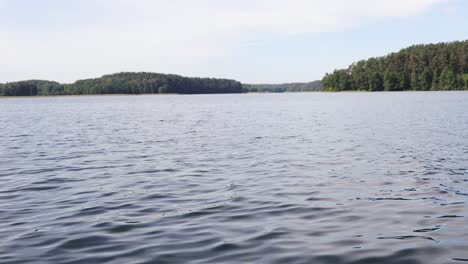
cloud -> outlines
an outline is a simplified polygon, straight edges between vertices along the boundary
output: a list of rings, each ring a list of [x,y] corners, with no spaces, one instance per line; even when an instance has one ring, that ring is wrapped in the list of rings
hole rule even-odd
[[[199,32],[219,33],[225,30],[236,32],[253,32],[266,31],[283,33],[312,32],[321,32],[347,28],[354,23],[371,18],[380,17],[392,17],[413,16],[425,11],[443,0],[322,0],[227,0],[223,1],[215,0],[158,0],[154,1],[146,0],[134,1],[120,0],[119,4],[127,10],[132,10],[147,21],[155,21],[159,25],[166,25],[174,29],[179,29],[183,28]]]
[[[169,63],[182,63],[188,60],[202,61],[214,57],[223,56],[230,48],[255,41],[267,34],[281,35],[314,33],[347,30],[382,17],[398,17],[413,16],[423,13],[443,0],[275,0],[84,0],[72,2],[59,0],[0,0],[0,12],[4,14],[0,20],[0,32],[4,41],[0,41],[0,56],[4,62],[0,66],[0,73],[7,71],[6,67],[21,69],[23,65],[47,65],[60,69],[60,65],[67,65],[71,71],[85,68],[92,72],[102,72],[106,66],[108,71],[129,68],[136,69],[162,69]]]

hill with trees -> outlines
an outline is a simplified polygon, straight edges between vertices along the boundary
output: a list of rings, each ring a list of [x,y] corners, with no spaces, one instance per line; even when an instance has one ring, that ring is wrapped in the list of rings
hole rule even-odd
[[[273,84],[244,84],[244,90],[248,92],[271,92],[275,93],[290,92],[305,92],[320,91],[321,85],[321,81],[312,81],[314,82],[299,83],[295,83]]]
[[[223,79],[201,78],[190,78],[177,75],[141,72],[139,73],[120,73],[103,76],[99,78],[80,80],[70,84],[61,84],[57,82],[38,80],[32,80],[0,84],[0,95],[9,96],[25,96],[48,95],[80,95],[103,94],[148,94],[165,93],[188,94],[234,93],[240,93],[244,91],[241,83],[233,80]]]
[[[0,95],[7,96],[26,96],[47,95],[60,95],[64,94],[63,91],[63,87],[64,85],[57,82],[50,81],[36,80],[31,80],[27,81],[14,82],[5,84],[0,84]]]
[[[401,50],[383,57],[372,58],[354,63],[346,69],[339,69],[330,74],[326,74],[322,81],[323,86],[322,91],[350,91],[354,90],[373,91],[392,91],[415,90],[419,91],[438,90],[468,90],[468,40],[454,42],[423,45],[415,45]]]

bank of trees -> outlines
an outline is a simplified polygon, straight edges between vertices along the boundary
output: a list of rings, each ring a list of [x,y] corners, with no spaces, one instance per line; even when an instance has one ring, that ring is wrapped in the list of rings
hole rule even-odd
[[[312,81],[314,82],[300,83],[295,83],[273,84],[245,84],[243,89],[247,92],[272,92],[276,93],[289,92],[303,92],[320,91],[321,85],[321,81]]]
[[[192,78],[174,75],[141,72],[143,73],[120,73],[103,76],[99,78],[80,80],[70,84],[61,84],[56,82],[37,80],[33,80],[10,83],[0,85],[0,94],[6,96],[24,96],[47,95],[80,95],[103,94],[147,94],[166,93],[189,94],[231,93],[239,93],[243,92],[241,83],[233,80],[223,79],[201,78]]]
[[[9,96],[26,96],[47,95],[59,95],[63,94],[63,85],[56,82],[47,81],[39,80],[30,80],[26,81],[23,81],[4,84],[0,84],[0,95]]]
[[[468,90],[468,40],[455,42],[423,45],[416,45],[402,50],[396,53],[392,53],[387,56],[360,61],[351,65],[346,69],[342,69],[336,70],[332,73],[325,76],[322,81],[323,91],[346,91],[350,90],[383,91],[420,90],[422,91],[433,90]]]
[[[38,94],[38,88],[28,82],[16,82],[18,83],[14,83],[4,84],[0,85],[0,92],[5,96],[34,96]]]
[[[243,85],[237,81],[225,79],[197,78],[190,78],[177,75],[141,72],[137,73],[120,73],[103,76],[99,78],[80,80],[70,84],[61,84],[53,81],[33,80],[0,84],[0,95],[9,96],[64,95],[109,94],[145,94],[166,93],[189,94],[260,92],[333,91],[344,91],[361,90],[365,91],[440,90],[468,90],[468,40],[454,42],[424,45],[415,45],[383,57],[372,58],[354,63],[346,69],[339,69],[325,76],[322,80],[308,83],[300,83]]]

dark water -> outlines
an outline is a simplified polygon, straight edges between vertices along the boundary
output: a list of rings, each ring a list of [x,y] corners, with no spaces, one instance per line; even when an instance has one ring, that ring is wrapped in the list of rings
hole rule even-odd
[[[326,93],[173,96],[122,96],[0,99],[0,263],[341,263],[462,263],[468,260],[468,92],[405,93]]]

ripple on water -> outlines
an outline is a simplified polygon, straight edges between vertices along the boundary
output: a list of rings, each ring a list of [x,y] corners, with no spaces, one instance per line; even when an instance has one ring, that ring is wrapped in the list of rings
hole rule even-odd
[[[311,93],[230,95],[70,97],[0,100],[0,143],[0,249],[1,263],[257,263],[315,263],[319,264],[382,263],[434,264],[468,262],[468,233],[466,229],[468,174],[467,161],[468,93],[422,93],[315,94]]]

